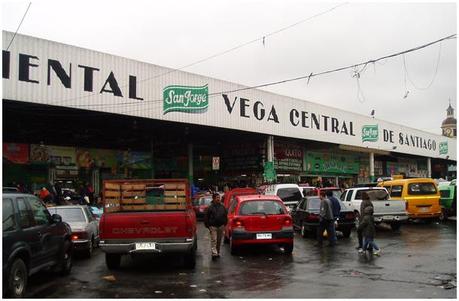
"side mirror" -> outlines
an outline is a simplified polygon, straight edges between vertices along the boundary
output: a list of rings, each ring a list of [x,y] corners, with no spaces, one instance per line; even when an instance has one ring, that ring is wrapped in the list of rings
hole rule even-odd
[[[53,214],[51,218],[52,218],[53,223],[61,223],[62,221],[62,217],[58,214]]]

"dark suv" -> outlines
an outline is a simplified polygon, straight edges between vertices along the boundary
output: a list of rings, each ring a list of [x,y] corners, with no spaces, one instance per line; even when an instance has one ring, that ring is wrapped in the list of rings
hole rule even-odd
[[[25,292],[28,276],[44,269],[53,268],[62,275],[70,273],[72,266],[73,245],[71,241],[71,230],[69,225],[63,222],[61,217],[57,214],[51,215],[39,199],[33,195],[20,193],[3,193],[3,203],[2,207],[3,215],[3,292],[6,297],[22,297]]]

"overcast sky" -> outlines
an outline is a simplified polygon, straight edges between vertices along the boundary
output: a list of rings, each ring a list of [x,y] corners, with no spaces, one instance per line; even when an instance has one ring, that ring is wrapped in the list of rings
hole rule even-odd
[[[178,68],[268,34],[346,2],[314,2],[283,0],[272,0],[170,1],[101,1],[68,1],[32,0],[32,5],[19,31],[21,33],[168,67]],[[380,3],[350,2],[322,15],[266,38],[265,45],[260,41],[183,70],[246,85],[254,85],[301,76],[362,62],[418,46],[457,33],[457,3]],[[304,80],[268,87],[266,90],[366,115],[374,109],[377,118],[441,135],[440,125],[445,117],[449,98],[456,110],[457,78],[457,42],[455,38],[405,56],[408,76],[406,83],[402,57],[393,58],[367,67],[360,77],[360,91],[357,81],[349,70],[314,78],[308,83]],[[4,30],[15,31],[30,1],[2,1],[2,26]],[[409,95],[404,99],[407,89]]]

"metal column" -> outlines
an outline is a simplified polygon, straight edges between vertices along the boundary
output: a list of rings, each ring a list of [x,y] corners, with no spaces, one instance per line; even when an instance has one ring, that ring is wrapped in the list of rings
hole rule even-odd
[[[427,170],[428,174],[427,177],[430,178],[431,178],[431,171],[432,173],[431,166],[431,159],[429,156],[427,159]]]
[[[370,180],[372,183],[375,179],[374,162],[374,154],[375,153],[371,152],[369,154],[369,159],[370,175]]]
[[[190,189],[193,184],[193,144],[189,143],[188,146],[188,179],[190,187]]]
[[[273,162],[274,160],[274,143],[273,136],[268,136],[267,139],[267,161],[269,162]]]

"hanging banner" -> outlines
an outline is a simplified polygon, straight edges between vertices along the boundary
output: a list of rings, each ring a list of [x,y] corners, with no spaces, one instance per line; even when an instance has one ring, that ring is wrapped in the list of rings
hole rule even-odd
[[[74,147],[60,146],[50,146],[48,147],[49,155],[49,161],[57,166],[76,166],[76,150]]]
[[[48,147],[43,145],[31,144],[30,149],[30,161],[33,163],[47,163],[49,160],[49,151]]]
[[[117,164],[117,155],[118,151],[114,150],[106,149],[97,149],[79,148],[76,150],[77,162],[78,166],[84,168],[96,167],[105,168],[116,168]]]
[[[305,160],[306,166],[306,172],[310,173],[327,174],[359,174],[360,165],[358,156],[328,153],[308,152],[307,151]]]
[[[25,164],[29,163],[29,145],[27,144],[7,143],[3,143],[3,158],[12,163],[19,164]]]
[[[147,152],[127,151],[118,151],[117,156],[118,165],[123,168],[128,167],[126,168],[137,169],[150,169],[151,167],[151,154]]]
[[[303,153],[302,146],[291,143],[279,142],[275,141],[274,150],[275,155],[274,166],[277,171],[294,171],[301,172],[303,165]]]

